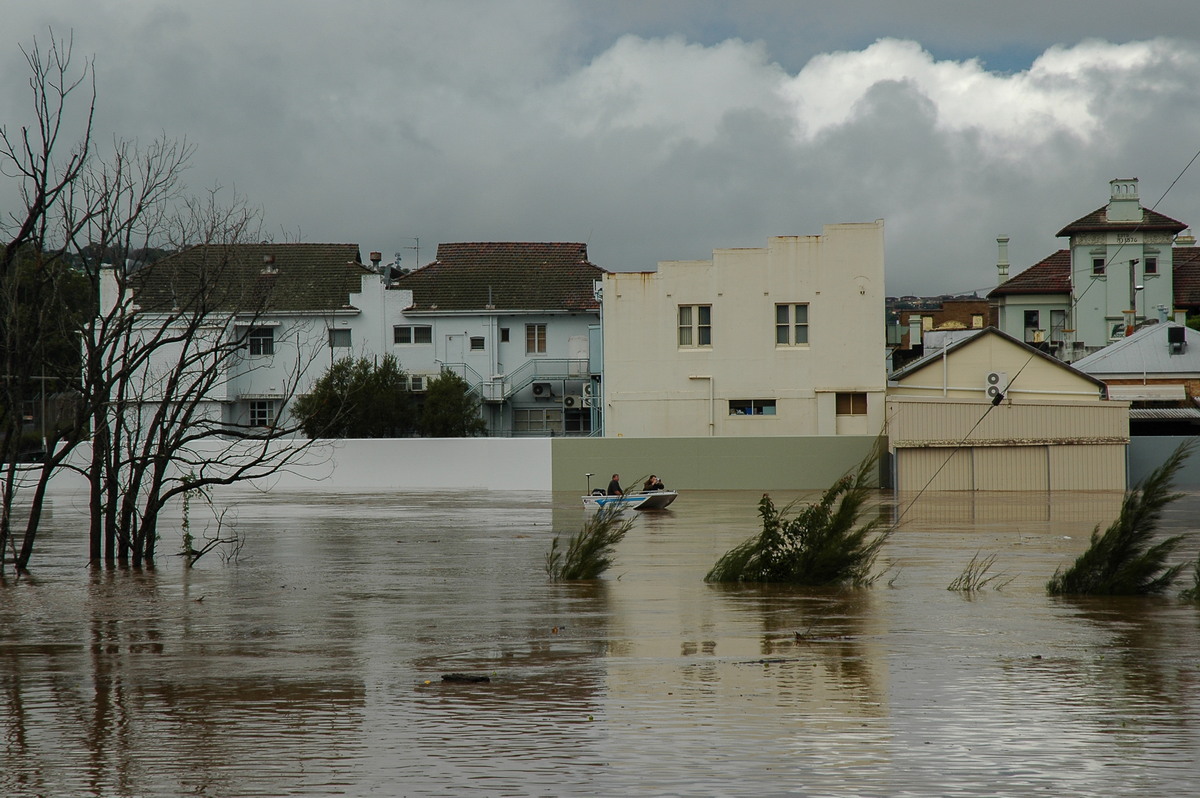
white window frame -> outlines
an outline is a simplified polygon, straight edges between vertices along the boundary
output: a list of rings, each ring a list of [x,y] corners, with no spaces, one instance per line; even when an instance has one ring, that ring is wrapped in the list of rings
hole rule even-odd
[[[393,343],[400,345],[433,345],[432,325],[393,325]],[[400,340],[406,338],[408,340]]]
[[[276,400],[250,400],[248,413],[250,427],[269,427],[274,426],[276,419]]]
[[[686,349],[710,349],[712,345],[712,306],[700,304],[678,305],[677,318],[677,343],[679,348]]]
[[[775,304],[775,324],[776,346],[809,346],[809,303],[804,303]]]
[[[268,326],[251,327],[247,334],[247,348],[250,356],[270,356],[274,354],[274,327]]]
[[[525,325],[526,337],[526,355],[547,354],[547,325],[544,323],[528,323]]]

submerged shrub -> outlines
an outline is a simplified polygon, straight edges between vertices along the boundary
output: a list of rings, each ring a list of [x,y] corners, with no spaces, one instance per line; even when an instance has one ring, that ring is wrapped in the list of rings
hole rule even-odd
[[[559,547],[559,536],[554,536],[545,560],[545,569],[551,580],[556,581],[596,579],[611,566],[613,549],[633,527],[633,517],[625,518],[624,506],[615,504],[602,507],[586,521],[580,531],[569,539],[565,551]]]
[[[971,559],[960,575],[948,585],[947,590],[965,592],[973,592],[982,589],[992,583],[1005,578],[1005,573],[989,573],[996,560],[997,554],[992,554],[981,559],[978,551]],[[1013,578],[1008,578],[996,585],[994,589],[1000,589],[1011,582]]]
[[[1165,462],[1125,496],[1119,516],[1102,535],[1098,524],[1092,534],[1089,548],[1066,570],[1059,568],[1047,585],[1047,592],[1052,595],[1141,595],[1162,593],[1170,587],[1186,564],[1167,567],[1167,560],[1183,539],[1183,535],[1172,536],[1153,544],[1164,507],[1182,495],[1171,491],[1175,475],[1191,452],[1192,443],[1181,444]]]
[[[871,571],[877,554],[890,535],[890,529],[874,534],[882,521],[878,518],[858,527],[858,519],[871,490],[869,479],[878,457],[873,455],[862,462],[854,472],[845,475],[827,489],[818,502],[804,506],[793,519],[787,518],[796,501],[778,511],[767,493],[758,503],[763,525],[762,533],[726,553],[704,578],[708,582],[737,582],[780,583],[813,586],[840,584],[868,585],[874,581]]]
[[[1200,557],[1195,562],[1193,568],[1193,586],[1181,592],[1180,598],[1185,601],[1200,602]]]

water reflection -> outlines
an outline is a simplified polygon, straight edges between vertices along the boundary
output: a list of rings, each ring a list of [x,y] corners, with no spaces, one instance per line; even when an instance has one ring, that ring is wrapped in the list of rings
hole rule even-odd
[[[85,572],[80,512],[62,503],[34,578],[0,582],[0,795],[633,795],[797,794],[866,795],[1187,794],[1200,776],[1195,754],[1200,748],[1200,611],[1173,598],[1076,601],[1046,597],[1045,580],[1084,549],[1093,526],[1111,521],[1121,497],[1105,494],[932,494],[896,511],[881,494],[879,510],[899,522],[879,561],[889,575],[867,591],[707,585],[702,577],[722,553],[758,531],[756,492],[715,492],[684,496],[668,513],[640,516],[605,579],[589,584],[548,584],[542,566],[551,536],[577,531],[584,518],[578,495],[470,493],[236,495],[236,526],[248,541],[236,566],[206,558],[191,572],[166,559],[155,572]],[[974,552],[994,553],[1011,583],[967,596],[945,590]],[[1186,529],[1200,502],[1190,495],[1168,514],[1168,531]],[[486,682],[443,682],[447,672],[487,676]]]

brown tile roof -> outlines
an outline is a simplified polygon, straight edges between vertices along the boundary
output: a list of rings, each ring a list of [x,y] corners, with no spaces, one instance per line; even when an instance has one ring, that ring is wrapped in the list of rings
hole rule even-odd
[[[1175,234],[1187,229],[1187,225],[1150,209],[1143,209],[1143,218],[1142,222],[1128,221],[1107,221],[1107,205],[1069,224],[1057,233],[1060,238],[1078,233],[1089,232],[1134,231],[1166,231]]]
[[[1188,310],[1194,313],[1200,311],[1200,247],[1186,246],[1172,249],[1173,277],[1173,291],[1175,308]]]
[[[506,310],[598,311],[599,305],[594,296],[593,282],[607,272],[588,261],[586,243],[531,243],[483,242],[478,243],[444,243],[439,245],[435,261],[400,278],[393,284],[396,288],[413,290],[414,299],[413,310]]]
[[[328,311],[348,308],[349,294],[361,290],[361,275],[371,273],[361,262],[358,246],[353,244],[263,244],[199,245],[165,258],[131,275],[138,303],[145,311],[168,310],[203,291],[208,308],[230,311]],[[268,258],[274,259],[269,273],[266,267]]]
[[[1071,266],[1069,250],[1063,249],[1056,252],[995,288],[988,294],[988,298],[1008,295],[1070,293],[1071,288],[1070,279]]]
[[[1070,293],[1070,258],[1068,250],[1060,250],[992,290],[988,295],[989,298],[1010,295]],[[1172,282],[1175,308],[1200,312],[1200,247],[1181,246],[1172,248]]]

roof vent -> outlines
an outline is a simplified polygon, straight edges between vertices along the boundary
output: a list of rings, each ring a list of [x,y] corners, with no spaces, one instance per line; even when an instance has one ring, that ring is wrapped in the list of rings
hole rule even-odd
[[[1179,326],[1172,326],[1167,329],[1169,350],[1170,354],[1178,354],[1182,352],[1186,346],[1186,328]]]
[[[267,254],[263,256],[263,265],[262,274],[271,275],[278,273],[278,269],[275,265],[275,258],[273,254]]]

